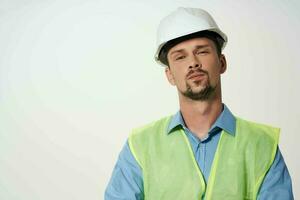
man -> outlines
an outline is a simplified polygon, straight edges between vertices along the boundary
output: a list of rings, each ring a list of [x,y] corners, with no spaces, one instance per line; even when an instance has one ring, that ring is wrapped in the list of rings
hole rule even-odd
[[[211,16],[205,10],[193,8],[179,8],[162,20],[158,29],[158,48],[156,54],[156,60],[165,67],[165,73],[170,84],[176,86],[178,92],[180,109],[175,115],[163,118],[140,128],[134,129],[120,155],[105,193],[105,200],[129,199],[166,200],[182,200],[203,199],[210,200],[273,199],[288,200],[293,199],[291,180],[278,146],[279,129],[265,125],[247,121],[233,115],[222,101],[221,92],[221,76],[227,69],[225,56],[221,52],[227,41],[227,37],[219,28]]]

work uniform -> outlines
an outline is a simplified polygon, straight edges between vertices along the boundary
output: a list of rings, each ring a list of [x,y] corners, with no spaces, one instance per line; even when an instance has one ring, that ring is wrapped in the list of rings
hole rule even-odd
[[[194,156],[195,164],[199,171],[203,176],[203,181],[206,186],[211,172],[212,161],[215,159],[215,153],[219,142],[222,135],[226,134],[232,137],[236,137],[236,124],[238,121],[231,113],[228,108],[224,105],[224,109],[211,128],[207,138],[201,141],[186,128],[180,112],[170,118],[165,133],[168,134],[178,134],[180,130],[189,138],[186,140],[191,147],[192,156]],[[136,162],[136,157],[131,156],[133,148],[128,148],[127,144],[121,153],[117,164],[114,170],[112,178],[107,188],[105,196],[106,200],[113,199],[144,199],[144,187],[143,183],[145,174],[139,166],[142,165]],[[268,172],[261,181],[261,187],[257,188],[258,199],[293,199],[290,177],[279,150],[278,149],[275,157],[277,145],[275,145],[274,155],[270,157],[271,161]],[[176,194],[180,195],[180,188],[182,189],[185,183],[183,181],[182,185],[177,186],[178,190],[173,193]],[[205,190],[201,196],[205,199]],[[176,154],[171,158],[176,160]],[[255,197],[249,195],[250,199]],[[190,158],[189,153],[186,158]],[[180,166],[174,166],[175,169]],[[166,187],[162,185],[157,187]],[[188,189],[184,190],[189,193]],[[164,200],[168,198],[160,198]],[[232,187],[236,187],[233,184]]]

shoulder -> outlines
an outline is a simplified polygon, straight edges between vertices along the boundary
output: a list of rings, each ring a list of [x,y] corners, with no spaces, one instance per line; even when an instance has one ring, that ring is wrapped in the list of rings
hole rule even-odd
[[[248,120],[238,117],[236,117],[237,122],[236,126],[238,131],[242,133],[247,133],[252,135],[253,136],[260,137],[269,136],[273,138],[279,138],[280,128],[267,124],[256,122]]]
[[[143,166],[145,156],[149,150],[149,149],[156,148],[157,144],[157,142],[161,140],[160,139],[164,137],[167,125],[172,117],[173,116],[167,116],[157,120],[156,120],[144,125],[133,129],[128,139],[129,148],[140,166]]]
[[[132,133],[131,133],[130,137],[135,137],[147,135],[153,133],[157,133],[159,129],[160,130],[166,129],[172,117],[172,115],[168,115],[170,116],[165,116],[159,119],[143,125],[132,129]]]
[[[238,124],[237,123],[237,127],[238,125],[242,126],[247,126],[248,128],[255,129],[260,129],[273,130],[277,130],[281,128],[279,128],[268,124],[257,122],[256,122],[248,120],[238,117],[236,117],[237,121]]]
[[[249,120],[239,117],[236,116],[235,118],[241,123],[242,123],[254,126],[255,127],[262,128],[277,129],[278,129],[278,128],[272,125],[267,124],[253,121]]]

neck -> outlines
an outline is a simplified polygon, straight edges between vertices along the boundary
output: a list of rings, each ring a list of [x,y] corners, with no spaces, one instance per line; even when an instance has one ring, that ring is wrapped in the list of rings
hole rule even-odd
[[[199,138],[203,138],[207,135],[210,128],[222,111],[222,104],[221,93],[217,92],[216,96],[212,99],[205,101],[198,101],[192,100],[182,96],[181,94],[179,97],[180,105],[180,109],[184,120],[186,125],[189,129],[191,131]]]

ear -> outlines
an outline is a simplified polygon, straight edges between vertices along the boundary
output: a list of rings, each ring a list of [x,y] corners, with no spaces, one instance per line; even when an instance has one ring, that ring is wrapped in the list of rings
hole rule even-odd
[[[220,57],[220,63],[221,65],[220,70],[220,74],[223,74],[227,69],[227,64],[226,59],[224,54],[221,54]]]
[[[174,77],[169,66],[165,68],[165,73],[168,80],[170,84],[174,86],[175,84]]]

